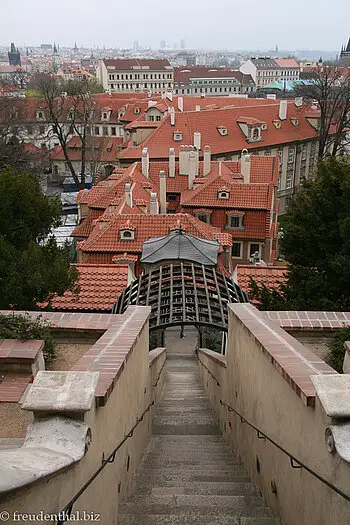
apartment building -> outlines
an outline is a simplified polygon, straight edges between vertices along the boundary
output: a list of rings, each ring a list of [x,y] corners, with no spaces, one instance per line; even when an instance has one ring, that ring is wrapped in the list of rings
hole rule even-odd
[[[274,82],[286,82],[299,80],[300,72],[300,67],[297,61],[293,58],[287,58],[253,57],[240,66],[240,71],[246,75],[250,75],[255,83],[257,89],[268,86]]]
[[[198,66],[196,67],[188,67],[176,68],[174,72],[174,91],[176,94],[191,95],[200,95],[204,94],[208,96],[217,96],[238,95],[247,94],[255,91],[255,84],[250,74],[244,74],[240,71],[233,70],[228,68],[213,68]]]
[[[174,71],[168,60],[138,59],[100,59],[98,65],[96,75],[106,91],[111,92],[120,92],[145,91],[153,93],[164,93],[173,90],[174,80]]]
[[[273,100],[255,101],[247,98],[248,103],[226,108],[201,111],[174,112],[162,119],[146,139],[137,145],[131,144],[120,152],[118,157],[121,166],[127,166],[139,159],[143,150],[146,146],[151,160],[167,160],[170,148],[174,148],[176,158],[179,158],[181,147],[188,145],[195,145],[199,152],[200,158],[204,156],[203,145],[210,144],[213,160],[236,161],[240,158],[242,150],[247,149],[252,155],[280,157],[280,175],[278,181],[278,195],[280,199],[279,214],[285,213],[291,197],[299,189],[302,178],[309,178],[317,164],[320,117],[319,110],[304,103],[300,97],[293,100]]]

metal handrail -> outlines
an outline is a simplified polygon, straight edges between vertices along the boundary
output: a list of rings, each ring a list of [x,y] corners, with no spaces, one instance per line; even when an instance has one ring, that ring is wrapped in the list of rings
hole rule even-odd
[[[146,408],[139,418],[136,419],[136,422],[129,432],[126,434],[122,440],[109,455],[106,459],[104,453],[103,453],[101,461],[101,465],[88,480],[84,485],[70,501],[66,505],[58,514],[58,518],[57,525],[63,525],[67,520],[71,514],[73,509],[74,504],[85,491],[94,480],[106,466],[107,464],[115,462],[114,461],[117,453],[127,440],[133,436],[134,431],[139,424],[143,421],[145,415],[155,403],[153,400]],[[151,386],[156,387],[159,381],[165,362],[164,362],[159,372],[156,382]]]
[[[234,412],[240,418],[241,422],[246,424],[256,431],[259,439],[264,439],[268,441],[285,454],[289,457],[292,468],[304,468],[308,472],[334,491],[345,499],[350,502],[350,496],[325,479],[310,468],[297,458],[290,453],[279,444],[246,419],[241,413],[231,406],[224,402],[220,398],[220,405],[227,407],[230,412]]]

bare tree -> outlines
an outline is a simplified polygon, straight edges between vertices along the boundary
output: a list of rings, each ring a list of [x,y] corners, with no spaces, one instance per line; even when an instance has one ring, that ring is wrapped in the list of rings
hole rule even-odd
[[[44,74],[40,74],[32,79],[31,85],[42,95],[44,102],[43,110],[50,127],[49,132],[57,138],[61,147],[66,162],[71,175],[79,189],[84,188],[85,184],[86,170],[87,142],[88,128],[93,123],[94,115],[94,101],[87,89],[88,83],[70,81],[65,82],[53,76]],[[70,140],[74,135],[78,136],[81,142],[81,158],[80,171],[77,172],[69,156],[69,150],[68,145]]]
[[[319,139],[319,157],[323,158],[327,152],[334,156],[340,153],[345,143],[347,131],[350,123],[350,75],[347,74],[344,69],[335,65],[319,65],[312,78],[312,83],[306,86],[300,86],[296,88],[297,94],[311,100],[317,101],[320,112]]]

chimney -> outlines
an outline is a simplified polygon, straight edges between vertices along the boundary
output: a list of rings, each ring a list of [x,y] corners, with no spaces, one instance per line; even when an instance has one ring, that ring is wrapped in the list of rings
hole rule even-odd
[[[181,147],[180,145],[179,160],[179,174],[182,175],[188,175],[189,165],[189,150],[190,146],[188,146],[182,145]]]
[[[160,192],[160,213],[162,214],[166,214],[166,181],[165,172],[164,170],[160,170],[160,186],[159,184]]]
[[[151,192],[150,197],[150,214],[153,215],[158,215],[159,213],[159,207],[158,203],[157,194],[153,192]]]
[[[170,106],[168,109],[168,111],[170,115],[170,122],[171,126],[175,126],[175,111],[174,107]]]
[[[194,181],[198,174],[198,152],[197,152],[193,150],[189,152],[189,160],[188,181],[188,187],[189,189],[193,189],[193,185]]]
[[[200,111],[201,110],[201,106],[200,105],[196,105],[195,108],[196,111]]]
[[[142,160],[141,158],[142,164],[142,173],[145,177],[149,178],[149,159],[148,148],[143,148],[142,151]]]
[[[294,102],[296,107],[299,108],[303,106],[303,97],[296,97]]]
[[[148,108],[149,108],[153,107],[157,105],[157,101],[149,100],[148,103]]]
[[[287,100],[282,100],[280,101],[279,112],[279,119],[282,120],[286,120],[287,116]]]
[[[132,192],[132,184],[130,183],[126,183],[125,186],[125,200],[127,205],[131,208],[133,207]]]
[[[243,150],[242,152],[241,161],[241,173],[243,177],[243,180],[244,184],[249,184],[250,180],[251,159],[251,157],[247,150]]]
[[[194,145],[198,152],[201,148],[201,133],[199,132],[195,132],[194,135]]]
[[[181,112],[183,112],[183,97],[178,97],[178,110]]]
[[[206,145],[204,149],[204,153],[203,170],[203,174],[204,178],[207,174],[208,175],[211,170],[211,150],[210,146]]]
[[[175,150],[174,148],[170,148],[169,151],[169,177],[175,177],[175,167],[176,163],[175,158]]]
[[[168,99],[169,100],[172,102],[173,100],[173,94],[172,92],[168,92],[167,91],[166,96]]]

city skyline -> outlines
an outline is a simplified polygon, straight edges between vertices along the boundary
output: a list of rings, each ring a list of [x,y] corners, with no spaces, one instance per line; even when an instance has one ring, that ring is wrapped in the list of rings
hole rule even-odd
[[[338,51],[348,40],[348,21],[350,13],[349,3],[345,0],[338,0],[337,8],[343,15],[338,18],[336,28],[329,23],[329,4],[324,0],[319,1],[311,0],[307,3],[296,0],[288,12],[282,11],[277,0],[272,0],[263,6],[256,0],[251,1],[248,14],[245,7],[228,0],[220,0],[216,4],[216,16],[212,16],[212,6],[208,0],[194,0],[190,3],[179,0],[173,10],[155,0],[151,0],[145,5],[139,0],[135,0],[132,9],[126,7],[122,9],[111,0],[105,0],[103,11],[96,8],[96,4],[90,0],[77,0],[73,4],[66,0],[61,1],[59,10],[50,7],[42,0],[33,0],[29,4],[23,0],[19,0],[16,4],[7,6],[2,20],[0,45],[7,46],[12,42],[21,47],[25,46],[34,47],[47,42],[59,42],[62,47],[73,47],[76,41],[79,47],[113,49],[118,48],[131,49],[135,40],[144,48],[159,49],[161,40],[166,40],[171,46],[176,42],[178,50],[182,39],[186,42],[186,47],[190,49],[241,50],[269,50],[278,45],[279,49],[290,50],[302,49],[313,50]],[[56,22],[52,28],[53,16]]]

